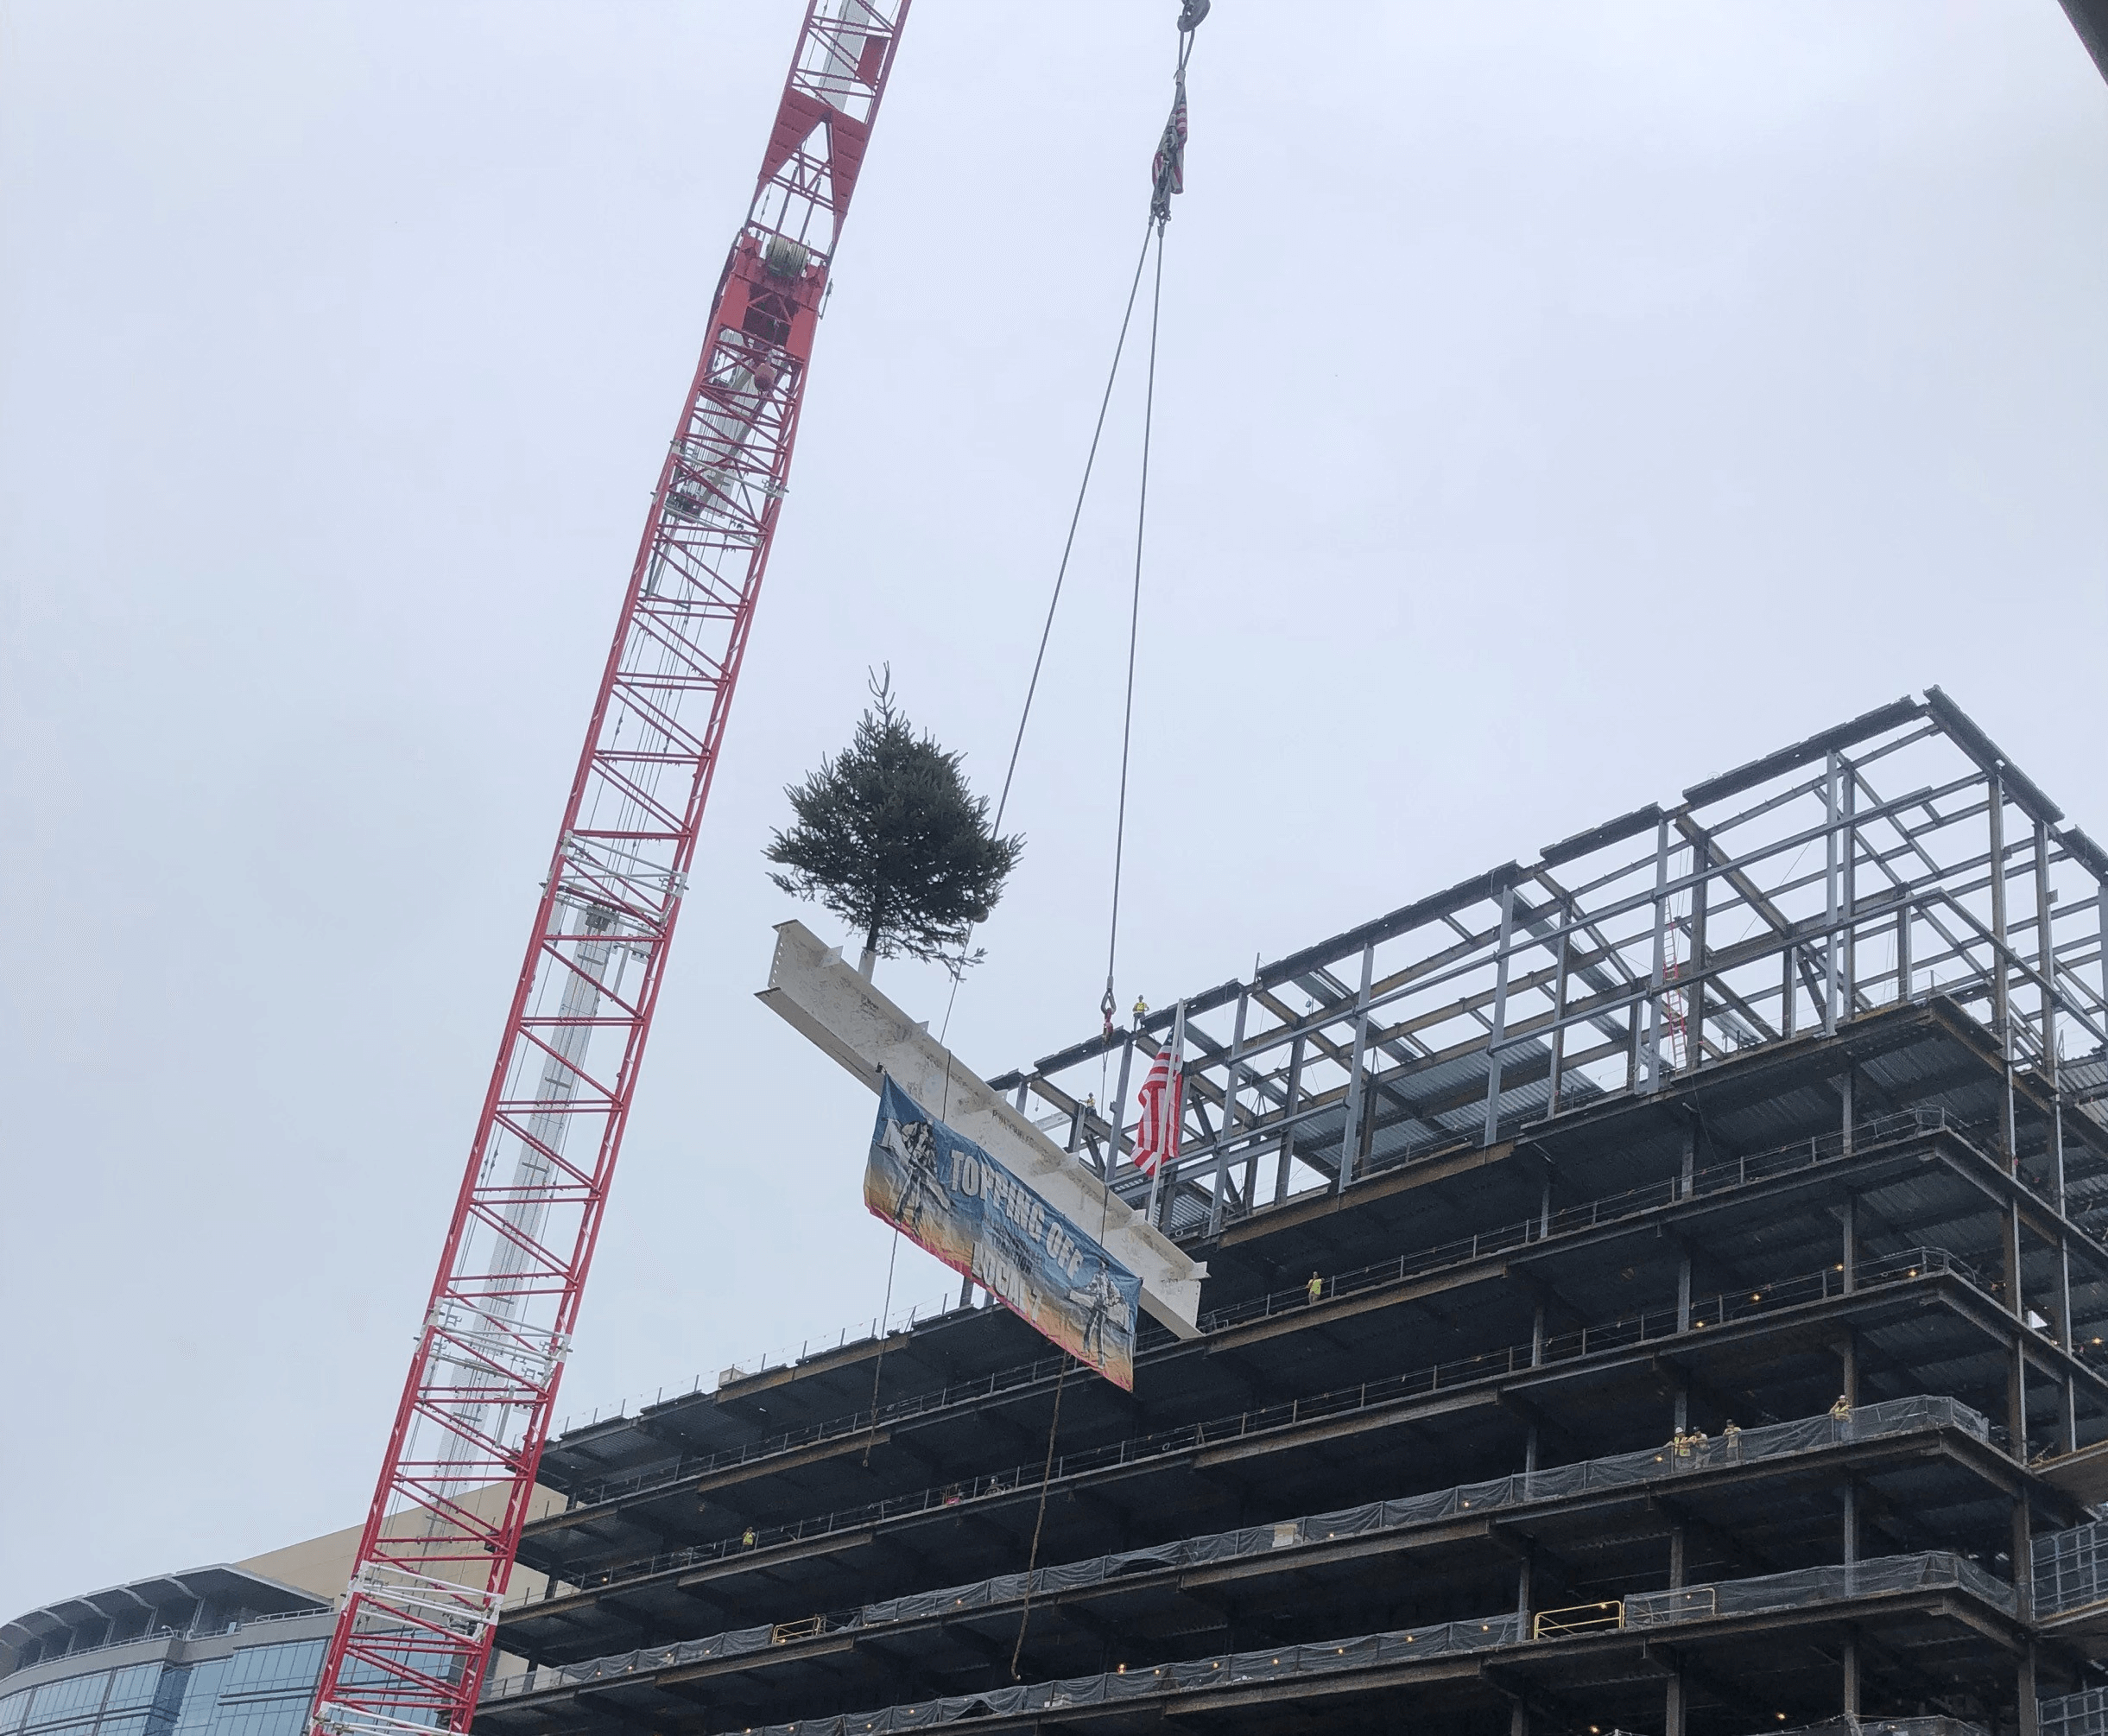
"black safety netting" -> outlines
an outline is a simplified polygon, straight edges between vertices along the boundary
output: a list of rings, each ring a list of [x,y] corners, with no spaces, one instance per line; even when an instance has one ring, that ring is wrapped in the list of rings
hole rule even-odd
[[[1261,1682],[1275,1682],[1413,1662],[1416,1659],[1514,1645],[1522,1637],[1522,1619],[1511,1613],[1474,1621],[1461,1621],[1319,1644],[1280,1647],[1020,1686],[755,1728],[750,1736],[863,1736],[936,1726],[979,1716],[1046,1713],[1075,1706],[1102,1705]]]
[[[1816,1724],[1776,1732],[1775,1736],[1991,1736],[1982,1725],[1940,1714],[1889,1718],[1843,1715]],[[1772,1732],[1759,1732],[1753,1736],[1774,1736]]]
[[[1412,1662],[1419,1658],[1510,1647],[1529,1637],[1523,1618],[1512,1613],[1329,1642],[1281,1647],[1034,1684],[756,1727],[742,1736],[884,1736],[884,1733],[926,1728],[985,1715],[1013,1716],[1265,1682],[1277,1682]],[[1846,1568],[1819,1568],[1698,1588],[1715,1594],[1709,1603],[1658,1609],[1648,1625],[1705,1619],[1714,1613],[1792,1607],[1850,1596],[1929,1587],[1966,1587],[2010,1612],[2015,1606],[2012,1588],[1955,1555],[1937,1552],[1921,1555],[1882,1558]]]
[[[1950,1552],[1936,1551],[1794,1570],[1777,1574],[1628,1596],[1623,1601],[1624,1624],[1627,1628],[1649,1627],[1721,1616],[1763,1612],[1814,1602],[1913,1590],[1962,1588],[2009,1612],[2017,1611],[2016,1588],[1963,1557]]]
[[[1984,1441],[1989,1427],[1983,1415],[1950,1397],[1919,1396],[1858,1407],[1844,1416],[1824,1415],[1707,1437],[1693,1434],[1655,1448],[1267,1524],[1188,1538],[1040,1569],[1028,1576],[1033,1597],[1087,1587],[1140,1572],[1249,1556],[1341,1537],[1400,1529],[1473,1511],[1495,1511],[1567,1496],[1620,1488],[1865,1440],[1953,1427]],[[1018,1603],[1026,1596],[1028,1574],[1017,1572],[780,1624],[758,1625],[561,1666],[539,1666],[487,1684],[484,1697],[493,1699],[648,1672],[708,1659],[758,1651],[794,1640]],[[1865,1574],[1878,1564],[1868,1562],[1855,1570]],[[1415,1655],[1425,1655],[1428,1643],[1421,1639]],[[1867,1582],[1861,1591],[1891,1588]]]

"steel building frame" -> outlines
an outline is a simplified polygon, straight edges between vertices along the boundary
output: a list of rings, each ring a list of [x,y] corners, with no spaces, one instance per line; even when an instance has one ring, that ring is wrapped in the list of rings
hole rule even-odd
[[[543,1468],[563,1505],[528,1526],[522,1553],[546,1583],[503,1610],[500,1645],[517,1663],[478,1714],[503,1736],[865,1736],[952,1723],[1271,1736],[1316,1721],[1353,1736],[1408,1726],[1452,1736],[1572,1736],[1598,1726],[1730,1736],[1838,1713],[1947,1736],[2092,1716],[2108,1615],[2082,1592],[2108,1565],[2108,1133],[2101,852],[1936,689],[1863,718],[1362,927],[1186,1003],[1192,1081],[1182,1159],[1153,1195],[1114,1134],[1130,1087],[1181,1009],[994,1081],[1210,1266],[1197,1338],[1144,1330],[1131,1392],[1075,1376],[1016,1315],[970,1300],[902,1332],[830,1343],[567,1434]],[[1949,1418],[1890,1432],[1877,1417]]]
[[[1972,1010],[2005,1056],[2008,1103],[1997,1147],[2061,1206],[2065,1187],[2061,1106],[2047,1138],[2023,1150],[2013,1107],[2015,1080],[2030,1074],[2058,1096],[2065,1058],[2108,1048],[2108,858],[1949,698],[1934,687],[1689,789],[1673,808],[1650,805],[1545,847],[1528,867],[1511,862],[1185,1001],[1187,1113],[1181,1156],[1154,1187],[1128,1161],[1135,1128],[1123,1121],[1138,1055],[1144,1068],[1170,1033],[1177,1006],[992,1080],[1105,1173],[1115,1124],[1122,1125],[1111,1183],[1173,1233],[1213,1232],[1256,1209],[1450,1147],[1489,1144],[1609,1097],[1649,1095],[1732,1054],[1836,1029],[1858,1013],[1938,992]],[[1117,1076],[1109,1119],[1094,1101],[1100,1077]]]

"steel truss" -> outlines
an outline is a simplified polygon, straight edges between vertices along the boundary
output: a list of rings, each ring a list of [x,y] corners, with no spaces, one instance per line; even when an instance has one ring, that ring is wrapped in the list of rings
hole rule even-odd
[[[1645,807],[1498,868],[1185,1001],[1187,1093],[1181,1156],[1152,1184],[1130,1162],[1135,1128],[1124,1121],[1130,1084],[1172,1031],[1175,1006],[991,1081],[1087,1160],[1174,1234],[1208,1234],[1263,1206],[1354,1181],[1444,1147],[1494,1144],[1614,1096],[1644,1096],[1742,1052],[1833,1033],[1856,1016],[1898,1001],[1948,996],[1989,1030],[2007,1076],[1998,1153],[2062,1207],[2067,1116],[2108,1125],[2108,858],[1939,688],[1929,688],[1686,790],[1677,807]],[[2024,1140],[2015,1106],[2020,1081],[2041,1087],[2053,1111]],[[1109,1118],[1092,1100],[1107,1072],[1117,1076]],[[1850,1076],[1840,1081],[1847,1138],[1854,1117]]]
[[[788,473],[808,359],[841,226],[911,0],[810,0],[750,206],[716,292],[706,345],[653,497],[428,1305],[310,1719],[313,1732],[465,1731],[470,1725],[545,1441]]]

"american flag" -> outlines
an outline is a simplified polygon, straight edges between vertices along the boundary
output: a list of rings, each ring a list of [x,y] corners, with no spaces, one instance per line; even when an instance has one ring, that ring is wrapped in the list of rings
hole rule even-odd
[[[1135,1137],[1134,1160],[1143,1173],[1153,1178],[1164,1163],[1178,1156],[1184,1089],[1182,1061],[1174,1055],[1173,1047],[1168,1044],[1159,1051],[1137,1095],[1139,1119]]]
[[[1152,162],[1153,206],[1159,215],[1168,216],[1169,195],[1183,192],[1183,149],[1188,136],[1187,107],[1182,73],[1178,81],[1176,99]]]

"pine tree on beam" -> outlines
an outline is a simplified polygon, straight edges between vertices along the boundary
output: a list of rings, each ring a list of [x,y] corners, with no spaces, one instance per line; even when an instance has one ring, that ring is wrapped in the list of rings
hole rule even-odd
[[[820,903],[864,936],[859,971],[868,980],[878,959],[902,956],[941,963],[954,972],[980,959],[964,952],[973,927],[988,919],[1022,849],[1022,835],[997,838],[989,822],[987,800],[971,794],[961,771],[962,754],[943,751],[927,731],[918,734],[890,692],[889,666],[870,681],[871,702],[859,719],[851,744],[787,792],[794,815],[790,828],[775,832],[765,856],[781,870],[769,877],[785,892]]]

